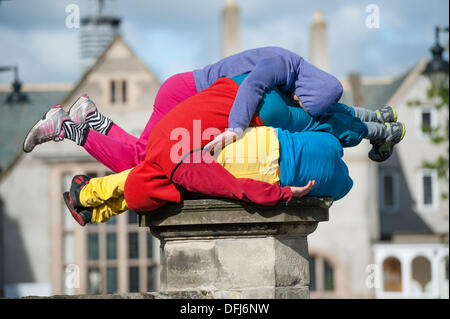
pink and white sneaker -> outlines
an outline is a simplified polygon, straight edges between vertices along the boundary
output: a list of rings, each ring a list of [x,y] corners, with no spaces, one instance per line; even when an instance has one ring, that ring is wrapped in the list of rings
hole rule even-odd
[[[69,112],[68,112],[71,119],[74,123],[79,124],[86,123],[86,117],[90,114],[97,111],[97,109],[95,103],[91,100],[87,94],[84,94],[76,100],[74,104],[70,107]]]
[[[51,107],[45,114],[41,120],[40,120],[31,128],[26,137],[23,144],[23,151],[28,153],[32,151],[36,145],[44,143],[52,140],[57,141],[64,139],[64,132],[62,129],[62,123],[65,121],[70,120],[68,113],[62,109],[61,105],[57,104]]]

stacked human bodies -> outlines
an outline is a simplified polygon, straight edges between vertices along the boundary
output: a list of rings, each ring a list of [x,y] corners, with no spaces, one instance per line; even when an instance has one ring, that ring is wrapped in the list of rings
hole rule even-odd
[[[87,150],[91,155],[117,174],[90,179],[82,175],[74,176],[69,192],[64,193],[64,200],[72,215],[80,225],[107,221],[110,217],[126,211],[150,212],[169,202],[180,202],[186,192],[202,193],[209,196],[250,201],[263,205],[273,205],[281,201],[290,201],[293,197],[314,196],[326,196],[338,200],[345,196],[354,185],[342,157],[344,147],[355,147],[364,139],[369,139],[373,145],[368,158],[377,161],[384,161],[392,154],[394,146],[402,140],[406,132],[404,124],[398,122],[395,107],[383,105],[375,111],[339,103],[342,93],[342,86],[336,78],[312,65],[296,54],[282,48],[266,47],[241,52],[199,70],[175,75],[162,84],[156,97],[153,112],[140,138],[131,136],[98,111],[94,102],[86,94],[79,98],[66,113],[60,105],[53,106],[47,113],[30,131],[24,142],[24,151],[29,152],[37,145],[52,140],[70,139]],[[48,129],[50,120],[54,125]]]

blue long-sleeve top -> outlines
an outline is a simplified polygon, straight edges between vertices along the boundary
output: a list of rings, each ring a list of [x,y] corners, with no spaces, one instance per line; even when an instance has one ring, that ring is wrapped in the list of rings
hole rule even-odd
[[[277,87],[282,91],[295,93],[309,113],[314,116],[323,114],[342,97],[342,86],[338,79],[330,74],[314,66],[298,55],[288,50],[277,47],[262,47],[241,52],[223,59],[218,62],[193,71],[197,90],[201,91],[207,88],[220,77],[226,77],[230,78],[245,73],[251,72],[240,86],[229,116],[229,128],[239,133],[248,127],[260,101],[268,90]]]

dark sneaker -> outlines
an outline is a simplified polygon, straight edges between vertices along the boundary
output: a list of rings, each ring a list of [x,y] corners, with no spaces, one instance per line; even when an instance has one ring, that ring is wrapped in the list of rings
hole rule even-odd
[[[375,111],[377,116],[378,121],[381,123],[390,123],[397,122],[397,114],[396,109],[392,106],[387,106],[385,107],[384,107]]]
[[[92,211],[88,210],[85,208],[81,210],[75,208],[72,202],[68,191],[63,194],[63,198],[65,203],[73,217],[80,225],[84,227],[87,224],[91,222],[92,216]]]
[[[69,196],[71,201],[73,205],[76,209],[85,209],[85,207],[81,205],[80,198],[80,193],[83,187],[87,185],[89,182],[89,177],[85,175],[77,175],[73,177],[71,185],[69,192]]]
[[[82,123],[86,123],[86,117],[90,114],[97,111],[97,109],[95,103],[91,100],[90,99],[88,95],[84,94],[82,96],[78,98],[76,102],[72,105],[68,112],[70,117],[72,121],[78,124]]]
[[[384,139],[372,140],[371,143],[373,147],[372,148],[368,155],[371,160],[378,162],[382,162],[388,159],[392,154],[394,145],[400,142],[404,138],[406,131],[406,126],[400,122],[395,123],[384,123],[387,127],[387,134],[388,136]]]
[[[44,115],[42,119],[40,120],[31,128],[26,137],[23,144],[23,151],[28,153],[32,151],[35,146],[52,140],[57,141],[61,141],[64,137],[64,132],[62,129],[62,123],[67,120],[70,120],[68,113],[64,111],[60,105],[56,104],[49,109]]]

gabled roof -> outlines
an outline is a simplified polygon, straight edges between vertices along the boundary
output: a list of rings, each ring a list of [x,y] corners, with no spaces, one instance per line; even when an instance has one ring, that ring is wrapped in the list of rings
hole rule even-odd
[[[22,147],[24,139],[29,130],[37,120],[43,116],[50,106],[60,102],[67,91],[39,91],[37,92],[26,92],[29,98],[29,102],[25,104],[10,104],[6,103],[6,98],[10,92],[0,92],[0,180],[3,176],[3,174],[11,168],[22,153]]]
[[[97,68],[103,61],[108,51],[118,42],[123,42],[126,48],[128,49],[132,56],[136,58],[136,61],[141,64],[143,70],[147,71],[149,74],[157,79],[157,77],[151,71],[136,55],[126,43],[123,39],[120,33],[116,33],[112,40],[110,42],[92,65],[86,70],[82,76],[77,82],[75,86],[72,91],[68,92],[68,94],[63,98],[61,105],[65,105],[70,102],[69,100],[72,93],[77,91],[84,83],[93,71],[97,69]],[[158,85],[161,85],[160,81],[158,79]]]
[[[379,84],[362,84],[362,93],[364,101],[363,107],[366,107],[374,110],[382,106],[390,104],[392,98],[396,93],[405,81],[410,75],[417,67],[417,65],[408,70],[408,71],[397,77],[391,82],[386,84],[385,83]],[[353,93],[351,88],[345,90],[341,99],[341,102],[349,105],[353,105],[353,100],[352,95]]]
[[[11,169],[23,153],[22,147],[24,139],[29,130],[33,125],[37,121],[43,116],[50,106],[55,104],[68,105],[71,94],[80,88],[89,76],[104,59],[109,49],[114,46],[117,42],[121,41],[144,70],[156,79],[158,79],[143,62],[139,59],[122,38],[118,32],[93,64],[82,76],[75,85],[72,90],[48,91],[43,90],[26,92],[30,99],[29,103],[17,105],[10,105],[5,102],[6,97],[11,92],[0,92],[0,181],[10,169]]]

